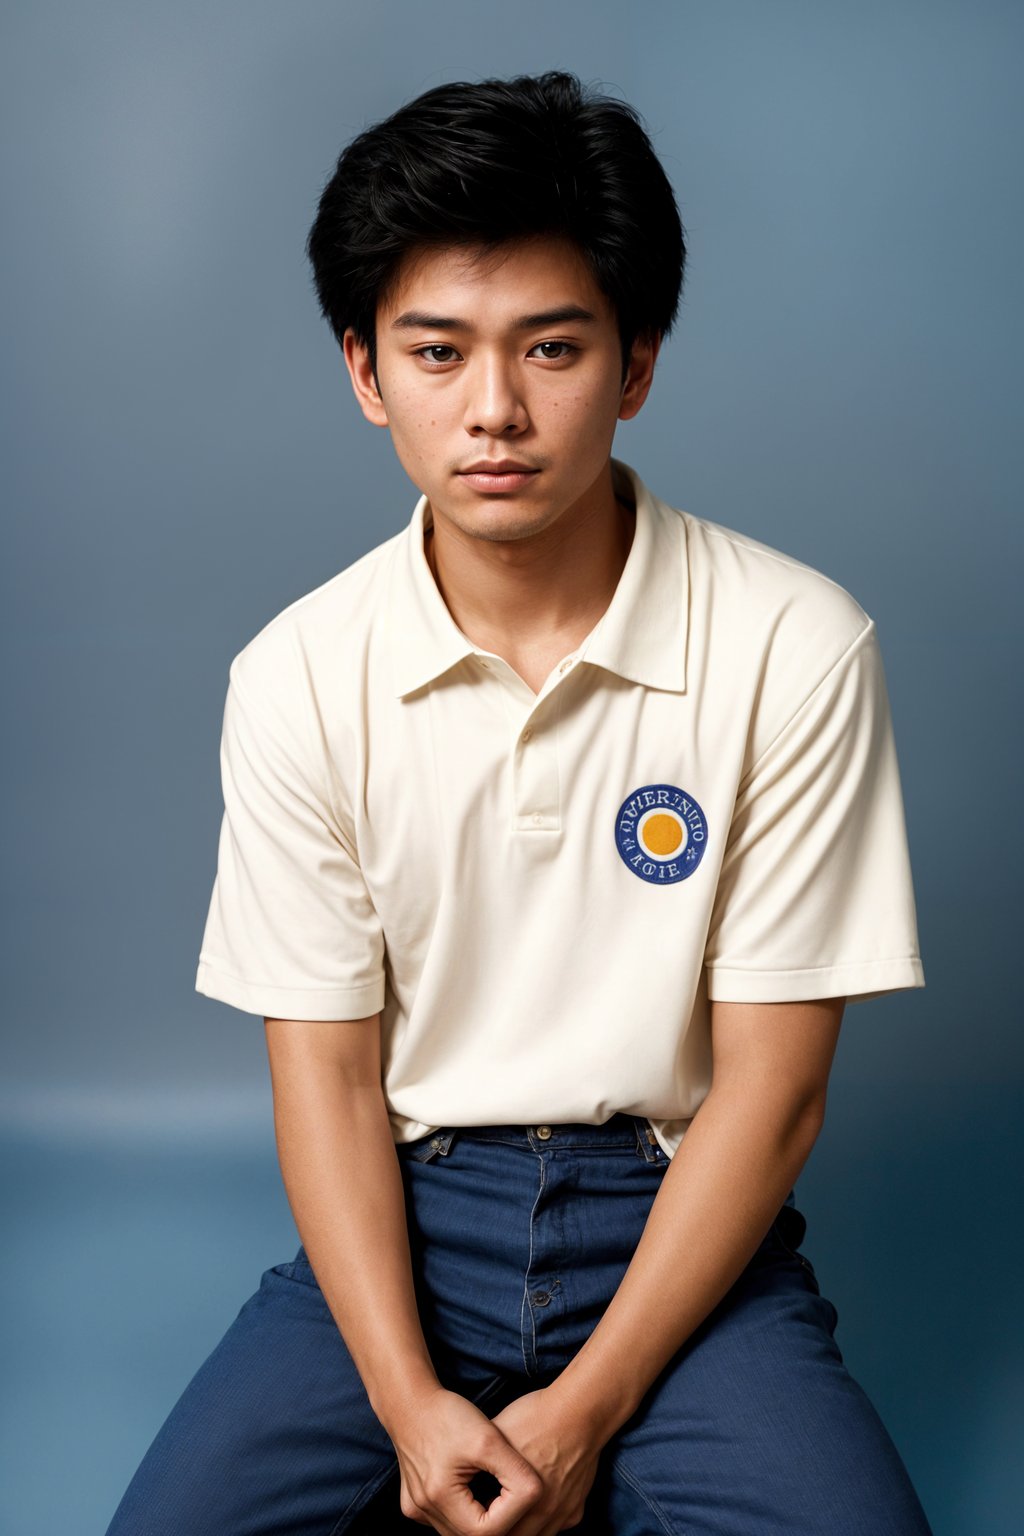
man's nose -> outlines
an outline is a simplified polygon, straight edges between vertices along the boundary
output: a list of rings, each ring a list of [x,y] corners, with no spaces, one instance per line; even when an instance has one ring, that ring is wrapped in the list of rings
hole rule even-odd
[[[470,433],[484,432],[494,435],[502,434],[513,430],[522,432],[528,424],[528,415],[517,371],[504,359],[481,359],[472,370],[467,370],[468,397],[466,405],[465,426]]]

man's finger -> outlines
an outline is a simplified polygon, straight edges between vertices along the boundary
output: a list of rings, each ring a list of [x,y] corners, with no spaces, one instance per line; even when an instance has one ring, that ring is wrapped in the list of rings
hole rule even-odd
[[[488,1506],[486,1513],[476,1528],[482,1536],[505,1536],[537,1503],[545,1491],[543,1480],[529,1462],[504,1440],[488,1458],[484,1469],[490,1471],[500,1484],[500,1491]]]
[[[472,1473],[473,1480],[482,1472],[491,1474],[499,1486],[499,1491],[485,1509],[466,1481],[459,1483],[438,1511],[442,1519],[452,1523],[457,1536],[503,1536],[533,1507],[544,1492],[543,1480],[527,1460],[497,1431],[476,1455],[477,1470]]]

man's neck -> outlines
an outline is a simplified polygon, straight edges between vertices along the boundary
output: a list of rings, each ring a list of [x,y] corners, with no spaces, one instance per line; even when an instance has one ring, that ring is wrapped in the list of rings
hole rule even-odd
[[[504,657],[525,676],[529,665],[544,667],[544,657],[572,652],[593,628],[609,606],[629,553],[635,528],[635,507],[616,496],[609,479],[589,505],[571,510],[553,526],[531,539],[500,541],[472,538],[443,518],[425,531],[424,551],[436,584],[457,626],[480,648]]]

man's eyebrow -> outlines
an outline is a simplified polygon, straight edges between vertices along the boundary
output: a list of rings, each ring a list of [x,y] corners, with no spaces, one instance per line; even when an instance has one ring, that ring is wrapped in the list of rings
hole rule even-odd
[[[570,304],[549,310],[521,316],[514,322],[514,328],[520,330],[528,330],[574,322],[597,322],[598,316],[579,305]]]
[[[392,328],[404,328],[408,329],[423,328],[445,330],[466,329],[465,325],[457,319],[431,315],[422,311],[407,311],[396,318],[392,323]]]
[[[596,322],[598,317],[581,306],[570,304],[548,310],[520,316],[511,323],[514,330],[531,330],[571,322]],[[414,310],[405,312],[392,321],[392,328],[409,329],[422,328],[439,330],[472,332],[473,328],[467,321],[454,317],[439,316]]]

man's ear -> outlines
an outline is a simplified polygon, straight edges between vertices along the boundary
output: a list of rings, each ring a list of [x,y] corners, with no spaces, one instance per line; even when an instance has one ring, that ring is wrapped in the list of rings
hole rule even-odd
[[[355,395],[365,417],[374,425],[385,427],[389,425],[387,413],[372,369],[368,347],[357,339],[354,329],[350,326],[343,336],[343,352]]]
[[[628,371],[623,386],[618,415],[619,419],[627,420],[636,416],[644,403],[652,385],[654,369],[662,339],[660,334],[638,336],[633,343]]]

